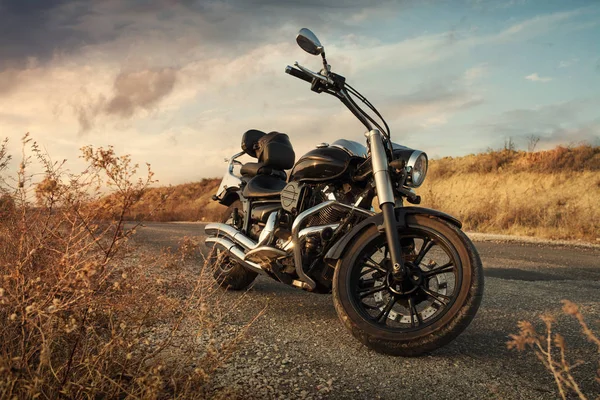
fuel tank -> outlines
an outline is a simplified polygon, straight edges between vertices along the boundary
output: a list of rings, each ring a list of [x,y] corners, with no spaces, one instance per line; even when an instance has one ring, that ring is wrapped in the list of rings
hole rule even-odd
[[[339,178],[347,172],[353,158],[362,158],[366,157],[366,148],[358,143],[346,140],[339,140],[330,145],[323,144],[303,155],[294,166],[290,175],[290,181],[311,182],[323,182]]]

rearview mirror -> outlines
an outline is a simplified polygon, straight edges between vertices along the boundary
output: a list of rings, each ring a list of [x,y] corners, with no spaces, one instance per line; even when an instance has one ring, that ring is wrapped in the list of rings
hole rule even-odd
[[[318,55],[324,53],[324,49],[319,40],[313,32],[306,28],[302,28],[297,35],[296,40],[298,44],[302,49],[310,54],[314,55]]]

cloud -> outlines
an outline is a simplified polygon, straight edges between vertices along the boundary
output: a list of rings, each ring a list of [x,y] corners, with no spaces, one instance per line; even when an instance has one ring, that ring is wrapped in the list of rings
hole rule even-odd
[[[572,59],[565,60],[561,60],[558,65],[558,68],[566,68],[571,66],[579,62],[579,59],[577,58],[570,58]]]
[[[125,118],[131,117],[138,107],[147,109],[155,105],[163,98],[171,93],[175,84],[176,78],[176,71],[171,68],[165,68],[157,70],[145,70],[119,74],[115,79],[114,88],[115,94],[107,103],[104,111],[109,115],[114,115]]]
[[[552,78],[548,77],[542,77],[537,74],[539,73],[533,73],[525,77],[525,79],[535,82],[541,82],[543,83],[548,82],[553,80]]]
[[[52,58],[57,51],[70,51],[92,41],[85,31],[76,27],[82,16],[90,12],[91,2],[60,0],[46,0],[42,1],[30,0],[1,0],[0,5],[0,24],[2,31],[0,38],[0,68],[22,66],[31,56],[44,61]]]
[[[484,63],[468,69],[464,72],[464,80],[467,85],[472,85],[477,82],[487,73],[488,67],[486,63]]]
[[[600,98],[593,99],[581,99],[531,108],[525,108],[510,110],[488,118],[473,126],[472,129],[481,133],[485,140],[500,145],[506,138],[511,137],[519,143],[524,141],[527,137],[533,135],[541,138],[541,143],[545,143],[548,147],[571,142],[575,143],[585,141],[596,144],[600,139],[600,120],[591,116],[595,116],[594,112],[600,104]]]

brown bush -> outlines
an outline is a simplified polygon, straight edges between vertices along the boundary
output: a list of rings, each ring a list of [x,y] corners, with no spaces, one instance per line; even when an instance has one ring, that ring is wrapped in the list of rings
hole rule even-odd
[[[112,148],[104,149],[83,148],[83,156],[89,165],[82,174],[66,174],[46,157],[26,135],[24,144],[45,169],[45,175],[39,186],[27,172],[33,158],[24,156],[15,180],[3,179],[2,217],[0,226],[0,398],[148,398],[169,397],[206,398],[211,374],[229,356],[244,333],[243,327],[225,338],[219,336],[224,310],[220,299],[221,294],[205,268],[195,272],[196,279],[182,278],[182,272],[190,262],[196,264],[197,244],[189,240],[184,241],[180,252],[158,256],[135,251],[128,243],[136,227],[125,226],[124,217],[153,180],[149,169],[143,178],[135,180],[137,168],[127,156],[116,156]],[[113,190],[112,201],[98,207],[100,195],[107,186]],[[0,151],[0,167],[8,157]],[[98,222],[106,214],[116,218]],[[160,272],[169,267],[169,274]]]
[[[530,321],[522,321],[518,322],[519,333],[510,335],[511,339],[507,344],[508,348],[523,351],[531,349],[539,360],[552,375],[561,398],[565,399],[570,398],[574,395],[581,400],[592,398],[584,393],[573,373],[577,367],[590,362],[597,364],[598,368],[595,380],[600,383],[600,346],[600,338],[587,324],[577,305],[567,300],[563,300],[563,313],[576,319],[580,326],[583,336],[597,348],[597,352],[588,353],[591,359],[590,361],[579,360],[573,363],[569,362],[566,342],[563,336],[556,332],[553,326],[557,319],[549,315],[542,316],[545,332],[539,333]]]

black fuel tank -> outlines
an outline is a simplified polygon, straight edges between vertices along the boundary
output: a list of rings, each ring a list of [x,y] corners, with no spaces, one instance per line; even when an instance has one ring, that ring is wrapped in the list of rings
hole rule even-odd
[[[339,148],[330,146],[315,149],[310,151],[301,157],[292,169],[290,176],[290,181],[311,182],[322,182],[338,178],[346,172],[350,163],[351,156],[345,151]]]

